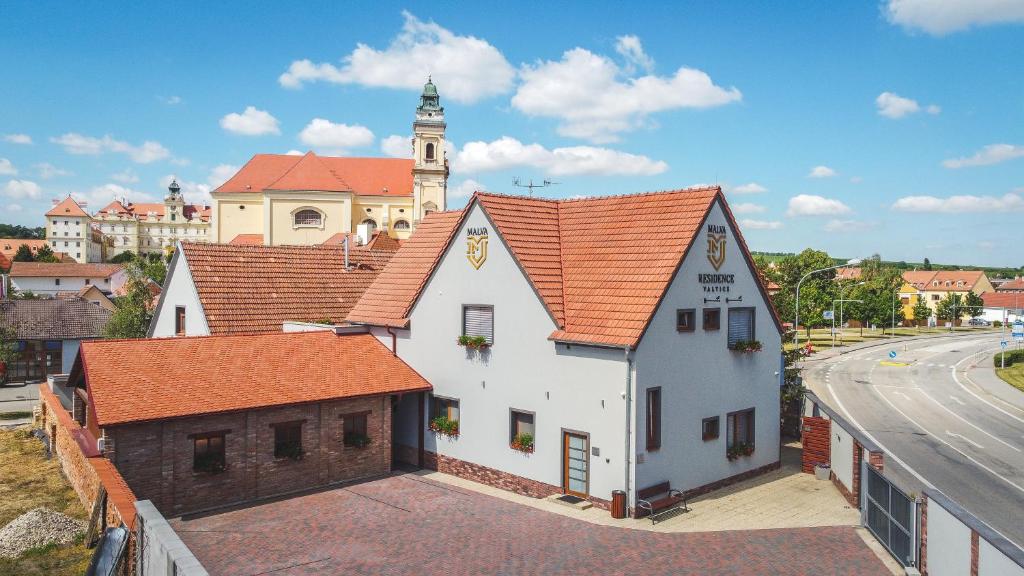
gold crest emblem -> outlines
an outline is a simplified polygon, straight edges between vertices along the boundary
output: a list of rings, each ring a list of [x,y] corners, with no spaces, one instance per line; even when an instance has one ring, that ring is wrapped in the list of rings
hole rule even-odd
[[[707,258],[717,272],[725,260],[726,248],[726,235],[724,226],[709,225],[707,240],[708,244],[707,253]]]
[[[487,257],[487,252],[488,236],[485,234],[467,235],[467,259],[473,265],[475,269],[480,269]]]

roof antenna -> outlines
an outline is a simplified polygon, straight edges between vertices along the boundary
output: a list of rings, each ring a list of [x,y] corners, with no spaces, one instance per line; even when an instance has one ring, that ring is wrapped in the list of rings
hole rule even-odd
[[[531,178],[528,184],[522,184],[520,178],[516,177],[513,180],[513,186],[523,188],[527,188],[531,197],[533,196],[533,192],[535,188],[545,188],[554,185],[560,184],[559,182],[555,182],[545,179],[543,180],[541,184],[534,184]]]

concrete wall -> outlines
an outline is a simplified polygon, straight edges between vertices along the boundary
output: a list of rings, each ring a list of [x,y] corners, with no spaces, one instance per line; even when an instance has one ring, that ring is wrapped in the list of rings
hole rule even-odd
[[[598,449],[599,456],[591,455],[589,494],[608,501],[612,490],[622,489],[625,478],[625,405],[626,367],[623,350],[553,343],[547,339],[556,326],[533,289],[479,206],[472,209],[411,314],[411,330],[398,330],[397,354],[433,385],[435,394],[460,400],[460,437],[450,439],[427,432],[425,450],[539,482],[558,491],[562,484],[562,429],[590,434],[590,447]],[[494,304],[494,345],[487,351],[471,351],[455,343],[462,330],[462,306],[466,304]],[[536,448],[533,454],[524,454],[510,448],[510,409],[535,412]],[[489,231],[488,258],[477,270],[466,259],[466,227],[486,227]],[[396,429],[397,441],[408,446],[417,445],[418,427],[407,422]],[[407,399],[399,405],[399,413],[415,422],[416,406]],[[392,337],[382,330],[373,331],[388,348]]]
[[[929,502],[927,514],[927,567],[929,576],[962,576],[970,573],[971,561],[971,530],[940,505]]]
[[[979,576],[1024,576],[1024,549],[1008,540],[972,514],[936,490],[924,489],[926,507],[922,522],[924,535],[922,546],[923,567],[929,576],[950,576],[964,574],[975,574]]]
[[[136,540],[137,544],[137,556],[135,560],[135,574],[149,576],[208,576],[208,573],[152,503],[146,500],[136,502],[137,516]]]
[[[319,244],[325,241],[336,233],[352,231],[351,222],[351,193],[333,193],[328,197],[322,193],[310,192],[308,193],[296,193],[287,197],[271,196],[266,200],[265,209],[269,206],[269,236],[265,230],[264,240],[270,239],[269,245],[310,245]],[[306,226],[294,227],[293,213],[306,208],[312,208],[322,213],[321,226],[317,227]]]
[[[726,257],[717,272],[708,260],[705,239],[707,224],[728,226],[724,213],[716,203],[666,294],[636,352],[636,423],[634,427],[637,458],[635,487],[642,488],[668,479],[676,489],[691,489],[777,462],[779,458],[779,404],[780,336],[754,278],[740,251],[734,229],[727,232]],[[755,454],[731,461],[727,459],[727,413],[755,407]],[[735,307],[755,307],[755,337],[763,343],[762,352],[742,353],[727,349],[728,310]],[[645,452],[646,388],[662,387],[662,446],[657,451]],[[697,276],[702,273],[733,274],[735,279],[726,292],[706,293]],[[677,332],[676,309],[695,309],[696,329],[692,332]],[[719,308],[721,315],[720,329],[703,330],[702,315],[703,308]],[[702,441],[702,418],[719,416],[719,438]],[[713,298],[721,296],[719,303],[704,303],[705,297]],[[726,303],[726,298],[740,298],[742,302]]]
[[[187,336],[202,336],[210,334],[208,324],[199,299],[191,273],[183,253],[179,250],[173,260],[173,265],[169,271],[160,298],[158,310],[151,322],[150,337],[175,337],[176,306],[185,306]]]
[[[62,340],[62,362],[61,373],[65,374],[69,374],[72,368],[80,346],[80,340]]]
[[[232,194],[214,195],[213,201],[212,232],[211,242],[229,243],[237,234],[264,234],[264,210],[262,194]]]
[[[1024,576],[1024,568],[990,543],[984,539],[979,539],[978,556],[978,576]]]
[[[837,479],[848,491],[853,492],[854,446],[854,440],[851,434],[840,426],[834,423],[831,427],[830,462],[832,471]]]

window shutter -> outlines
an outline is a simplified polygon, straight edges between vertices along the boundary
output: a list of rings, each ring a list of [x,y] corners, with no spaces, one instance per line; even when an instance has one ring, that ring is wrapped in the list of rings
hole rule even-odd
[[[463,313],[463,333],[467,336],[483,336],[488,344],[493,344],[493,307],[487,306],[465,305]]]
[[[753,323],[754,313],[753,309],[745,308],[747,309],[730,309],[728,321],[728,346],[733,347],[737,342],[754,340],[754,327]]]

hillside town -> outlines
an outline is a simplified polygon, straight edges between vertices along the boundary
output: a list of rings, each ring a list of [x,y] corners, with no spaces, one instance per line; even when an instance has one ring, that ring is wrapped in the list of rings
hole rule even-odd
[[[336,84],[304,104],[348,123],[316,117],[296,137],[307,148],[282,152],[279,119],[253,106],[220,118],[229,144],[208,144],[197,131],[189,151],[66,132],[47,141],[82,161],[74,170],[25,161],[15,153],[48,145],[12,118],[0,120],[0,199],[0,574],[178,575],[337,574],[852,574],[1024,576],[1024,263],[1011,235],[963,246],[968,219],[997,205],[1020,228],[1020,188],[1002,195],[927,197],[909,189],[885,200],[894,212],[922,197],[963,219],[951,228],[870,223],[873,208],[801,191],[839,173],[821,164],[793,184],[785,213],[770,221],[766,185],[702,179],[693,163],[728,166],[714,144],[687,159],[689,173],[610,147],[628,138],[657,148],[655,132],[681,132],[668,110],[722,107],[741,94],[691,67],[661,78],[637,35],[616,36],[617,61],[582,48],[514,70],[488,41],[403,12],[404,27],[386,48],[360,42],[340,65],[294,59],[277,81],[292,96],[306,84]],[[566,102],[557,137],[586,143],[557,147],[473,135],[510,133],[507,114],[522,112],[533,121]],[[948,112],[885,92],[874,102],[884,122],[915,114],[923,124]],[[87,169],[121,154],[137,165],[110,176],[119,183],[87,189]],[[894,0],[875,18],[909,44],[933,24],[903,24]],[[380,142],[383,155],[366,152],[377,113],[401,127]],[[519,83],[508,105],[482,114],[471,104],[512,90],[502,83]],[[702,102],[670,105],[654,92],[664,82]],[[160,161],[176,170],[151,187],[137,174]],[[946,159],[982,167],[1023,156],[1018,145],[995,160]],[[482,183],[479,174],[502,169],[528,175]],[[1019,29],[1020,17],[963,26]],[[635,97],[649,102],[623,117],[613,115]],[[158,105],[181,109],[183,97],[160,95]],[[919,242],[899,244],[878,239],[905,232]],[[605,80],[616,97],[589,101]],[[559,85],[583,70],[593,76],[578,86]],[[944,0],[943,14],[958,15],[961,1]],[[865,179],[844,167],[845,188]]]

